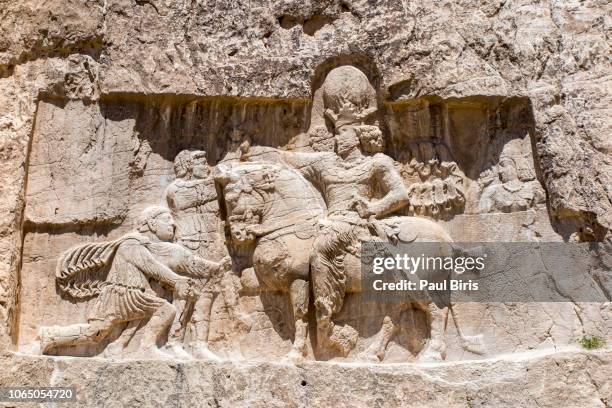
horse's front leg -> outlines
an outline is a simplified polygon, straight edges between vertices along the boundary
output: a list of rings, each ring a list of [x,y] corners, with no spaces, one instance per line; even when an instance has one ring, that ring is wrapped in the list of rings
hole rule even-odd
[[[291,283],[289,292],[295,324],[295,332],[293,346],[291,351],[288,355],[287,358],[292,361],[299,361],[303,359],[306,353],[306,344],[308,332],[308,323],[307,318],[309,299],[309,284],[307,280],[297,279]]]
[[[314,300],[314,304],[316,308],[317,332],[317,340],[320,347],[332,347],[339,351],[342,357],[346,357],[354,348],[358,339],[358,332],[348,324],[338,325],[333,322],[333,314],[341,310],[345,295],[346,285],[346,278],[340,279],[340,275],[344,275],[345,267],[344,261],[345,254],[341,253],[333,258],[320,247],[325,245],[324,238],[319,243],[319,248],[315,242],[314,254],[311,259],[311,264]],[[355,270],[359,270],[356,266]]]

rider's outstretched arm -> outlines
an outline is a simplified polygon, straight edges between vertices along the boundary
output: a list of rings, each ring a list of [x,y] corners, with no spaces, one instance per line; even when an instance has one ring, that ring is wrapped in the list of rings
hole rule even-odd
[[[394,212],[409,204],[409,195],[401,177],[390,158],[379,156],[377,166],[377,180],[387,192],[383,198],[370,204],[369,211],[377,218],[381,218]]]
[[[251,161],[255,161],[259,160],[279,163],[283,163],[299,171],[307,179],[314,181],[319,173],[316,169],[331,157],[334,157],[333,153],[313,152],[299,152],[287,151],[265,146],[253,146],[242,156]]]

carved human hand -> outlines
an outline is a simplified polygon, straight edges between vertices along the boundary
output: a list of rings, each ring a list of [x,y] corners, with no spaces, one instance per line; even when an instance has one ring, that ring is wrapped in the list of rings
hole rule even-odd
[[[219,271],[222,272],[227,271],[232,269],[232,260],[230,256],[225,256],[219,263]]]
[[[245,231],[248,235],[252,235],[254,237],[258,237],[264,234],[262,227],[260,226],[262,225],[254,224],[252,225],[246,225],[245,227]]]
[[[357,212],[361,218],[368,219],[375,214],[375,212],[371,205],[369,201],[363,197],[356,194],[353,198],[352,208],[354,208]]]
[[[174,292],[176,297],[182,299],[186,299],[191,298],[195,296],[194,285],[194,281],[189,278],[181,278],[175,281]]]

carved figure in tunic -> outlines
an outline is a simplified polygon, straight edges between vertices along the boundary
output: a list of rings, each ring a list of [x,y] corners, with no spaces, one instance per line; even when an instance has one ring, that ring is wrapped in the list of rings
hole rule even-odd
[[[224,223],[220,215],[216,188],[206,158],[206,152],[185,150],[176,155],[174,166],[176,179],[166,190],[165,199],[177,223],[176,234],[176,241],[199,256],[222,263],[226,269],[231,269],[231,261],[225,241]],[[181,298],[175,302],[178,312],[170,333],[169,345],[177,353],[182,353],[179,344],[186,325],[185,321],[191,311],[190,323],[192,332],[192,339],[189,349],[194,356],[201,358],[217,358],[208,348],[208,338],[212,306],[216,294],[223,288],[229,289],[224,291],[225,299],[231,311],[237,302],[238,296],[232,285],[221,285],[221,278],[231,279],[231,276],[223,277],[219,273],[213,280],[197,281],[199,295],[193,305]]]
[[[224,224],[219,214],[219,207],[216,188],[204,151],[196,151],[184,150],[177,155],[174,162],[174,167],[176,178],[166,191],[166,201],[174,216],[177,224],[176,242],[206,258],[220,260],[229,254],[225,242]]]
[[[175,316],[176,308],[152,290],[149,280],[154,280],[173,289],[175,297],[185,299],[195,296],[194,281],[189,277],[209,279],[220,271],[221,265],[192,254],[181,246],[171,242],[174,238],[175,223],[169,210],[165,207],[153,206],[144,210],[138,222],[137,231],[112,242],[81,245],[65,252],[59,260],[56,276],[59,287],[66,294],[77,299],[97,297],[88,318],[88,323],[65,326],[42,327],[40,334],[42,352],[46,355],[59,347],[100,344],[113,329],[124,323],[145,320],[140,348],[135,356],[148,358],[166,356],[156,346],[157,341],[167,331]]]
[[[498,179],[486,187],[481,196],[479,204],[479,211],[483,213],[496,212],[505,212],[523,211],[532,208],[538,204],[545,202],[545,194],[539,182],[535,179],[524,182],[519,178],[516,159],[510,156],[502,156],[499,161],[497,168],[498,172]]]

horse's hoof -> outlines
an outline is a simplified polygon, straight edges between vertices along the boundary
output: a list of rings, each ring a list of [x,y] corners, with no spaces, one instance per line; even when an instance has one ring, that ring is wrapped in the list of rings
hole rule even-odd
[[[380,363],[382,360],[374,353],[369,352],[366,350],[358,355],[358,360],[360,361],[374,363]]]
[[[418,359],[419,362],[440,362],[445,360],[445,352],[438,348],[432,347],[422,351]]]
[[[305,357],[304,354],[299,351],[295,349],[293,349],[288,353],[286,354],[282,361],[282,362],[290,364],[298,364],[305,361]]]
[[[421,362],[439,362],[444,361],[444,359],[441,353],[439,352],[426,352],[421,355],[418,360]]]
[[[446,349],[445,344],[435,340],[430,340],[430,343],[426,345],[426,347],[421,353],[417,361],[424,362],[439,362],[445,360]]]
[[[334,347],[345,357],[352,351],[356,344],[358,339],[358,333],[355,329],[348,325],[342,326],[337,326],[337,325],[333,327],[331,335],[329,338],[329,343]]]
[[[190,348],[193,358],[201,360],[215,361],[218,362],[222,361],[222,359],[214,353],[204,344],[198,343],[194,343]]]

